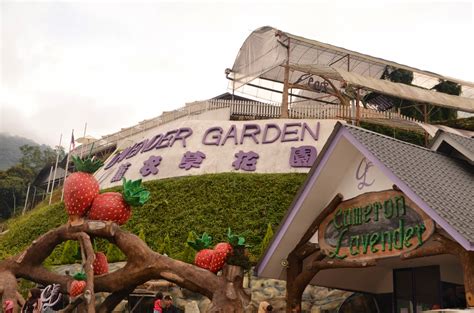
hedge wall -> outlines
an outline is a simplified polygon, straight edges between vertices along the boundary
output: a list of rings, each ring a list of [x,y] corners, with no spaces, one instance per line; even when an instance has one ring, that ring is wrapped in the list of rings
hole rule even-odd
[[[255,262],[260,255],[260,245],[270,223],[275,230],[281,220],[307,174],[248,174],[226,173],[159,180],[144,184],[151,192],[150,202],[140,208],[135,208],[131,220],[123,227],[136,234],[142,233],[148,245],[157,252],[163,246],[163,240],[168,236],[170,237],[170,257],[181,258],[189,232],[193,230],[198,233],[207,232],[215,238],[214,243],[224,239],[228,227],[232,228],[233,232],[244,235],[251,246],[250,251]],[[47,231],[66,222],[67,218],[62,202],[36,209],[23,216],[7,221],[9,232],[0,238],[0,257],[4,258],[19,252],[25,248],[36,238]],[[55,264],[60,263],[64,243],[55,250],[49,262]],[[109,246],[104,240],[95,243],[99,249],[105,252]]]
[[[399,129],[383,125],[376,124],[365,122],[361,122],[360,127],[394,138],[407,142],[421,146],[424,146],[424,135],[422,134],[411,131]]]

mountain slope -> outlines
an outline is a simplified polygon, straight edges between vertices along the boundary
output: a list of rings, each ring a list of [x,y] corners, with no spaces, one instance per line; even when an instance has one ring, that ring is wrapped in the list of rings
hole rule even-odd
[[[39,144],[30,139],[18,136],[14,136],[4,133],[0,133],[0,170],[5,170],[14,165],[18,163],[22,155],[20,148],[23,145],[27,145],[38,146]],[[46,146],[42,144],[41,148],[46,148]]]

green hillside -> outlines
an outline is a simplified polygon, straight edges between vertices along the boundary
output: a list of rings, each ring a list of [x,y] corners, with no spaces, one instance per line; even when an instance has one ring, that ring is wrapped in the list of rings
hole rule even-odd
[[[193,230],[198,233],[207,232],[215,238],[214,243],[225,238],[227,227],[231,227],[233,232],[244,235],[251,246],[250,250],[253,260],[258,259],[261,243],[267,230],[267,224],[271,223],[274,230],[278,225],[307,174],[247,174],[227,173],[158,180],[144,184],[151,192],[150,201],[142,207],[134,209],[132,219],[123,227],[137,234],[142,232],[148,245],[156,251],[164,248],[163,239],[169,234],[171,257],[180,258],[189,232]],[[67,219],[63,204],[59,203],[38,208],[21,217],[9,220],[5,226],[10,230],[0,238],[0,256],[4,258],[22,250],[41,234],[64,223]],[[52,261],[57,264],[63,248],[59,246]],[[97,242],[104,251],[107,247],[105,242]]]

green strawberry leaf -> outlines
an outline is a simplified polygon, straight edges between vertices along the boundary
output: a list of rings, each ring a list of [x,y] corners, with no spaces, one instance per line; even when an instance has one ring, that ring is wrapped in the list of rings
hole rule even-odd
[[[87,277],[86,278],[86,274],[82,272],[79,272],[77,273],[72,277],[76,280],[81,280],[85,281]]]
[[[148,200],[150,196],[150,192],[141,185],[142,181],[139,179],[135,181],[129,180],[122,178],[123,184],[123,191],[122,193],[125,201],[131,206],[141,206],[145,204]]]
[[[243,247],[247,247],[247,245],[245,245],[245,238],[232,233],[231,229],[229,227],[227,232],[228,242],[234,247],[239,247],[239,246]]]
[[[197,239],[194,241],[189,241],[187,242],[190,247],[197,251],[200,251],[209,247],[210,246],[211,246],[212,241],[212,237],[205,232],[200,236],[202,237],[197,236],[195,232],[193,232],[193,233]]]
[[[99,168],[103,166],[103,162],[100,160],[88,157],[87,157],[83,160],[76,156],[72,156],[72,159],[74,164],[77,171],[81,172],[92,173],[96,172]]]

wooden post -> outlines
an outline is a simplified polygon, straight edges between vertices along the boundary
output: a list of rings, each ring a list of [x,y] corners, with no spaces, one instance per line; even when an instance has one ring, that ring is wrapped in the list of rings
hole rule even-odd
[[[468,251],[464,250],[460,255],[460,259],[463,270],[464,278],[464,284],[467,307],[474,308],[474,251]]]
[[[287,303],[286,312],[288,313],[301,312],[301,305],[302,295],[305,289],[312,279],[317,274],[318,270],[314,271],[309,271],[303,268],[303,261],[307,258],[316,254],[315,261],[321,261],[325,256],[320,251],[316,244],[309,243],[310,238],[315,234],[324,218],[332,212],[342,200],[343,196],[341,194],[337,194],[323,211],[319,214],[308,228],[297,245],[295,247],[288,256],[287,279],[287,292],[286,297]]]
[[[360,126],[360,88],[357,89],[356,98],[356,125],[359,126]]]
[[[284,83],[283,87],[282,100],[280,118],[288,118],[288,101],[289,81],[289,75],[290,69],[289,65],[290,51],[290,38],[288,38],[288,43],[286,47],[287,49],[287,56],[286,63],[284,67]]]
[[[429,121],[429,118],[427,110],[427,104],[424,104],[423,106],[423,110],[424,122],[426,125]],[[426,148],[428,145],[428,134],[425,130],[424,135],[424,142]]]
[[[301,312],[301,308],[302,294],[306,286],[298,286],[297,279],[301,273],[303,269],[303,261],[295,255],[290,254],[288,258],[287,277],[287,287],[286,285],[287,293],[286,297],[287,299],[287,303],[286,312],[291,313],[295,311],[297,312]]]
[[[468,251],[456,242],[448,238],[441,234],[437,233],[432,237],[434,242],[432,245],[424,246],[406,253],[401,256],[402,260],[446,254],[454,255],[458,257],[463,269],[464,284],[466,301],[467,307],[474,308],[474,251]]]

